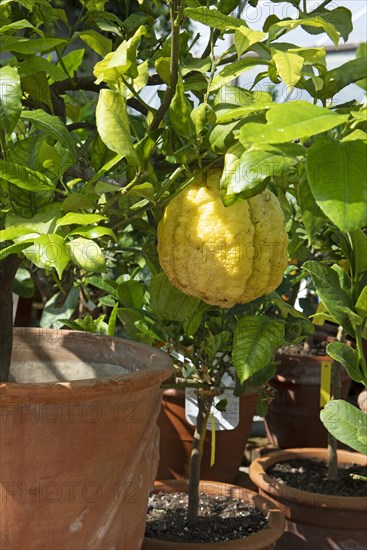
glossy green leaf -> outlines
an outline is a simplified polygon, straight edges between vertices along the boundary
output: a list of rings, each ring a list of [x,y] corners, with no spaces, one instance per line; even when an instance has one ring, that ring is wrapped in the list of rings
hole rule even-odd
[[[187,97],[185,96],[182,78],[179,77],[174,96],[170,104],[169,111],[170,122],[177,134],[185,138],[189,138],[195,136],[195,131],[194,124],[190,116],[192,109],[191,105]]]
[[[356,231],[350,232],[349,236],[352,247],[353,253],[352,257],[354,263],[353,270],[356,276],[358,276],[367,271],[367,236],[363,230],[360,229]]]
[[[336,31],[335,26],[329,23],[321,17],[312,17],[296,20],[283,20],[276,23],[270,26],[269,31],[269,41],[273,41],[285,32],[289,32],[295,29],[300,25],[305,26],[319,28],[325,31],[336,47],[338,45],[340,37],[340,33]]]
[[[30,273],[27,269],[20,267],[17,271],[13,284],[12,288],[13,292],[19,296],[26,298],[33,298],[35,291],[35,286],[32,278]]]
[[[336,439],[349,446],[353,449],[367,455],[367,442],[359,436],[366,432],[367,426],[367,415],[359,409],[346,401],[342,400],[333,400],[326,404],[324,408],[320,413],[320,418],[326,428]]]
[[[243,126],[240,133],[240,140],[245,146],[251,143],[283,143],[294,140],[304,138],[330,130],[335,127],[346,122],[348,115],[339,115],[326,108],[314,105],[308,102],[302,100],[300,101],[291,102],[280,104],[273,104],[266,114],[267,124],[254,123],[250,123]]]
[[[54,203],[44,208],[44,209],[36,214],[32,218],[26,219],[21,216],[8,215],[6,222],[6,228],[20,228],[21,231],[24,227],[31,232],[35,232],[41,234],[50,233],[54,232],[57,220],[60,216],[61,210],[61,203]]]
[[[52,137],[65,147],[73,158],[75,158],[75,143],[66,126],[57,116],[50,115],[42,110],[38,109],[33,111],[23,111],[21,115],[21,119],[30,121],[36,127],[46,132],[48,135]]]
[[[341,342],[333,342],[328,344],[326,350],[328,354],[336,361],[343,365],[347,372],[350,378],[358,383],[363,382],[363,376],[359,368],[359,364],[358,355],[357,351],[353,348]]]
[[[110,294],[113,298],[118,299],[117,288],[117,283],[114,281],[97,276],[89,276],[86,280],[87,284],[91,284],[93,286],[102,290],[108,294]]]
[[[150,304],[153,312],[163,319],[181,322],[190,317],[199,305],[201,300],[184,294],[173,286],[169,281],[164,272],[160,272],[152,277],[148,290],[150,295]]]
[[[253,30],[246,26],[242,25],[235,31],[234,42],[235,46],[238,57],[239,57],[245,52],[250,49],[252,45],[262,41],[267,35],[262,32]]]
[[[80,39],[84,41],[90,48],[103,57],[110,53],[112,48],[112,41],[98,32],[93,29],[89,29],[80,33]]]
[[[307,152],[307,176],[312,192],[319,207],[324,213],[341,231],[348,232],[356,230],[367,224],[367,184],[365,162],[367,155],[367,144],[360,141],[342,142],[328,138],[319,139]]]
[[[102,251],[98,244],[91,240],[80,237],[68,242],[66,245],[69,251],[71,259],[74,263],[86,271],[103,272],[105,271],[105,259]]]
[[[210,93],[219,89],[224,85],[234,80],[246,71],[256,66],[261,65],[268,65],[269,62],[259,58],[252,58],[248,57],[234,62],[226,66],[214,77],[209,89]]]
[[[98,221],[106,220],[106,216],[104,216],[97,214],[88,214],[72,212],[69,212],[59,219],[57,221],[56,227],[61,227],[61,226],[77,224],[80,225],[87,225],[100,222]]]
[[[70,261],[70,257],[63,238],[59,235],[51,234],[49,235],[42,235],[34,239],[34,245],[23,251],[24,255],[38,267],[45,269],[55,269],[60,279],[64,270]]]
[[[210,144],[212,149],[215,153],[224,154],[228,149],[234,140],[233,131],[239,126],[239,121],[235,121],[225,124],[216,124],[210,134],[209,139]]]
[[[278,74],[286,85],[289,91],[292,91],[301,78],[304,59],[300,56],[293,53],[284,52],[278,51],[273,55],[273,59],[275,63]]]
[[[353,310],[353,305],[351,297],[346,291],[341,288],[338,274],[332,269],[325,264],[313,260],[305,262],[303,266],[306,271],[312,276],[318,295],[330,314],[333,316],[338,324],[343,326],[349,334],[354,335],[354,329],[346,310]]]
[[[42,31],[33,25],[28,21],[26,19],[22,19],[17,21],[13,21],[12,23],[6,24],[0,27],[0,33],[6,33],[10,31],[20,30],[26,28],[31,29],[42,37],[44,34]]]
[[[302,216],[302,220],[307,232],[308,240],[310,244],[315,236],[325,227],[326,217],[318,206],[312,193],[308,182],[306,178],[302,178],[298,183],[296,190],[298,201]]]
[[[63,80],[67,78],[66,73],[58,66],[44,58],[39,56],[34,55],[28,57],[19,65],[18,69],[19,73],[22,77],[34,74],[40,72],[44,72],[48,75],[52,77],[56,81]]]
[[[54,185],[52,181],[42,173],[29,169],[29,168],[0,159],[0,177],[18,187],[30,191],[41,191],[54,189]]]
[[[85,225],[87,226],[82,226],[78,227],[71,231],[68,235],[79,235],[86,238],[91,239],[97,239],[104,236],[108,236],[112,238],[116,242],[119,240],[113,230],[108,227],[104,226],[91,226]]]
[[[367,286],[365,286],[362,290],[359,296],[355,307],[358,314],[362,317],[363,317],[367,318]]]
[[[38,102],[43,103],[48,106],[51,111],[53,108],[50,89],[46,73],[42,72],[36,72],[22,78],[22,87],[24,92],[32,97],[32,99]]]
[[[186,8],[184,11],[185,16],[196,21],[213,28],[224,31],[229,29],[233,29],[246,25],[245,21],[238,18],[229,16],[216,9],[210,9],[203,6],[195,8]]]
[[[228,163],[229,153],[225,157],[225,164],[221,180],[221,189],[225,191],[225,195],[222,195],[226,205],[226,196],[230,201],[230,197],[238,195],[242,198],[247,199],[256,194],[265,188],[267,179],[285,174],[291,170],[291,168],[297,164],[297,160],[282,153],[283,152],[274,148],[269,148],[269,150],[251,149],[246,150],[237,161]]]
[[[284,322],[263,316],[244,316],[238,321],[234,334],[232,357],[234,366],[241,383],[271,363],[275,351],[280,347],[283,342],[284,336]]]
[[[139,160],[133,146],[130,133],[129,121],[126,109],[126,100],[121,94],[112,90],[101,90],[97,105],[96,114],[97,129],[102,140],[111,150],[125,157],[129,162],[135,166],[139,164]]]
[[[36,38],[29,39],[24,37],[16,36],[7,36],[2,38],[2,52],[14,52],[19,54],[26,55],[38,54],[52,50],[57,46],[61,45],[66,43],[66,40],[54,38],[42,38],[34,39]]]
[[[130,307],[138,309],[142,307],[144,303],[144,289],[141,283],[135,280],[130,280],[122,282],[118,285],[117,289],[117,293],[120,301],[122,305],[126,307]]]
[[[321,94],[328,98],[333,96],[338,92],[350,84],[367,78],[367,62],[365,57],[355,59],[351,60],[327,72],[324,78],[325,82],[324,87],[325,92]]]
[[[82,63],[84,57],[85,51],[84,49],[77,49],[70,52],[63,57],[63,63],[62,67],[65,68],[70,76],[74,76],[74,74],[80,67]]]
[[[17,70],[9,66],[5,66],[0,69],[0,127],[6,134],[10,134],[18,122],[21,113],[22,105],[21,101],[22,95],[22,91],[19,74]]]
[[[4,259],[12,254],[18,254],[28,247],[34,240],[34,238],[30,238],[24,240],[20,242],[15,243],[5,248],[0,249],[0,261]]]

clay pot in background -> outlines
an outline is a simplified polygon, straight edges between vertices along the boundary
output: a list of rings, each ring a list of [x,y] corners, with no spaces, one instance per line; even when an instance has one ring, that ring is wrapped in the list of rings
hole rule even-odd
[[[301,356],[283,353],[276,356],[276,360],[280,362],[275,375],[270,383],[277,391],[273,401],[269,405],[269,409],[265,418],[266,435],[271,443],[279,448],[300,447],[326,447],[328,438],[327,431],[319,418],[320,410],[320,379],[322,362],[331,360],[329,356]],[[347,399],[351,381],[344,368],[341,368],[342,387],[341,398]]]
[[[286,518],[286,527],[284,535],[278,540],[275,546],[275,550],[316,550],[357,549],[361,550],[366,547],[367,533],[367,499],[363,497],[349,497],[325,495],[301,490],[280,483],[267,474],[267,469],[276,463],[296,458],[316,458],[327,459],[327,451],[323,449],[308,449],[291,449],[283,451],[277,451],[255,460],[251,465],[249,471],[250,478],[259,488],[259,494],[269,499],[282,511]],[[354,463],[366,465],[367,457],[359,453],[338,450],[338,460],[340,464],[350,464]]]
[[[284,528],[284,518],[277,508],[271,504],[268,500],[260,496],[255,492],[228,484],[209,481],[202,481],[199,486],[199,491],[205,492],[211,495],[226,495],[238,498],[257,507],[268,520],[268,525],[259,531],[245,538],[219,543],[183,543],[169,542],[145,537],[142,550],[214,550],[256,550],[271,550],[275,541],[283,534]],[[155,482],[155,491],[180,492],[187,492],[187,481],[183,480],[167,480]]]
[[[0,384],[1,432],[0,471],[2,486],[0,517],[2,550],[48,550],[52,547],[64,550],[79,550],[108,548],[139,550],[143,541],[148,497],[157,471],[159,437],[156,421],[161,405],[161,382],[171,374],[171,360],[164,353],[139,343],[82,332],[23,328],[14,330],[12,369],[13,382]]]
[[[187,480],[189,473],[189,463],[191,452],[194,427],[187,422],[185,415],[185,390],[167,389],[163,394],[161,411],[158,418],[158,424],[160,431],[160,458],[157,479],[183,478]],[[240,409],[238,426],[234,430],[216,431],[216,445],[215,464],[210,467],[211,439],[211,431],[207,430],[204,447],[204,451],[201,470],[201,479],[205,480],[209,479],[229,483],[235,483],[239,467],[242,463],[245,446],[249,435],[256,406],[256,393],[243,393],[240,398]]]

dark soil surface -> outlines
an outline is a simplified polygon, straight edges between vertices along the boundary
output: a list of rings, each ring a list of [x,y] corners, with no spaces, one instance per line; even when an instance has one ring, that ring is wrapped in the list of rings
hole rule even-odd
[[[145,536],[162,540],[175,542],[210,543],[223,542],[248,536],[256,532],[265,526],[267,522],[263,515],[255,508],[242,501],[222,496],[209,496],[200,492],[199,517],[197,523],[189,525],[186,518],[188,497],[186,493],[170,493],[160,492],[150,496],[148,506],[148,515]]]
[[[267,469],[268,475],[275,479],[280,483],[299,489],[306,491],[329,495],[346,496],[367,496],[367,482],[362,480],[352,479],[351,474],[355,474],[367,476],[367,468],[356,464],[339,467],[338,479],[334,481],[327,480],[327,465],[324,460],[308,459],[293,459],[286,461],[277,463]]]

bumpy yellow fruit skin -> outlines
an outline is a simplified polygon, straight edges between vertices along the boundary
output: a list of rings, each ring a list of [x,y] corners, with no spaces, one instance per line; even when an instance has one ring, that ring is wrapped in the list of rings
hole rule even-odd
[[[219,186],[221,172],[215,171],[196,181],[174,197],[168,205],[158,227],[158,251],[160,263],[171,283],[186,294],[200,298],[206,303],[226,308],[232,307],[235,303],[246,303],[271,292],[281,283],[287,263],[287,249],[288,239],[285,227],[283,213],[278,200],[268,189],[254,197],[244,201],[239,201],[226,208],[221,201]]]

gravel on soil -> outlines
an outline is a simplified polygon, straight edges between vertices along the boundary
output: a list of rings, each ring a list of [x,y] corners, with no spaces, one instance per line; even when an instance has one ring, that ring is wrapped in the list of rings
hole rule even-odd
[[[283,484],[301,490],[328,495],[345,496],[359,496],[363,497],[367,496],[367,481],[353,479],[352,474],[367,476],[367,467],[361,466],[356,464],[340,465],[338,472],[338,478],[335,482],[327,479],[328,464],[322,459],[291,459],[273,465],[267,469],[268,475]]]
[[[200,493],[199,518],[194,524],[189,524],[187,520],[187,509],[188,497],[187,493],[178,493],[158,492],[150,496],[148,506],[148,515],[145,536],[162,540],[174,542],[209,543],[223,542],[248,536],[263,528],[267,523],[266,518],[254,507],[243,501],[224,496],[216,496]]]

